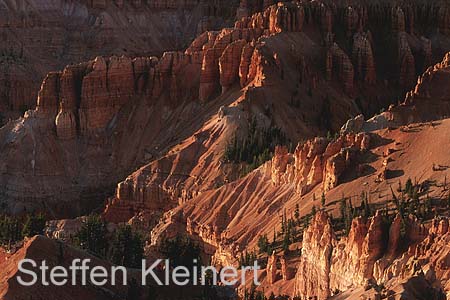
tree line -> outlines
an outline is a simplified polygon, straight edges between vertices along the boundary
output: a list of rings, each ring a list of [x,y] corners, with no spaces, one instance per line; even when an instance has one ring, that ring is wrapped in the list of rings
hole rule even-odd
[[[244,138],[238,138],[236,134],[230,143],[226,147],[223,157],[224,162],[237,164],[244,163],[247,165],[243,170],[243,176],[272,158],[274,150],[277,145],[287,145],[289,141],[281,130],[280,128],[272,126],[265,128],[258,127],[256,118],[252,118],[249,122],[247,134]]]
[[[99,215],[89,215],[83,223],[81,227],[73,239],[73,242],[75,246],[101,258],[106,259],[115,264],[131,268],[139,268],[144,255],[144,241],[140,234],[133,231],[130,225],[122,225],[117,228],[111,239],[105,223]]]
[[[43,234],[45,227],[46,223],[46,219],[44,215],[39,213],[31,213],[21,216],[12,216],[4,215],[0,217],[0,244],[4,246],[10,246],[16,243],[22,241],[26,237],[30,237]]]

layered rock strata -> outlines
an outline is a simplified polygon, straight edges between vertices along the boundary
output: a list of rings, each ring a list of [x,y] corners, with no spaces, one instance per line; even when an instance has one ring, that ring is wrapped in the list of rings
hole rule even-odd
[[[294,183],[299,194],[305,194],[321,183],[324,192],[336,187],[339,183],[340,177],[349,167],[355,167],[354,160],[359,152],[370,149],[370,135],[364,133],[362,134],[350,134],[338,137],[336,140],[331,141],[325,138],[317,138],[310,140],[303,144],[299,144],[293,154],[289,154],[286,148],[277,148],[271,163],[272,182],[276,185],[288,183]]]
[[[338,240],[332,228],[329,217],[320,211],[314,218],[311,225],[304,233],[301,261],[296,275],[294,295],[302,297],[317,297],[317,299],[325,300],[336,291],[346,291],[352,288],[366,285],[371,282],[386,285],[393,280],[399,282],[415,276],[420,270],[433,285],[444,285],[444,289],[448,289],[447,273],[448,265],[445,256],[449,249],[438,247],[449,235],[447,219],[433,221],[431,228],[427,229],[413,217],[404,218],[397,216],[391,225],[385,222],[383,217],[379,212],[367,222],[360,218],[353,220],[348,236]],[[401,233],[404,226],[404,234]]]

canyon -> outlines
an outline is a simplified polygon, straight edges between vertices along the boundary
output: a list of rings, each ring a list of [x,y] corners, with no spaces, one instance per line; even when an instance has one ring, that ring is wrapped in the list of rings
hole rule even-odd
[[[450,6],[444,2],[417,1],[397,3],[382,0],[368,3],[361,1],[231,1],[55,1],[43,7],[41,2],[0,1],[0,32],[4,42],[0,47],[0,111],[5,118],[0,131],[0,205],[5,213],[20,214],[29,211],[43,211],[53,220],[48,225],[48,236],[62,239],[77,231],[83,222],[74,218],[97,211],[110,224],[128,223],[146,238],[146,255],[154,255],[162,241],[186,234],[197,242],[215,266],[239,265],[240,255],[257,251],[260,236],[273,236],[275,245],[287,219],[297,219],[301,232],[289,248],[258,256],[268,265],[260,273],[266,297],[272,292],[302,299],[445,299],[450,297],[448,211],[436,208],[428,218],[399,213],[394,199],[405,195],[393,188],[411,179],[420,190],[419,202],[441,204],[448,195],[450,108]],[[223,158],[233,144],[248,141],[252,132],[279,132],[287,139],[285,145],[268,145],[268,158],[250,169],[246,161],[234,162]],[[39,258],[57,256],[57,242],[40,237],[27,241],[11,258],[13,262],[26,255],[36,255],[35,247],[49,248]],[[2,295],[16,300],[30,295],[7,282],[17,270],[12,262],[1,260],[7,271],[0,275]],[[367,216],[350,218],[347,233],[340,223],[343,199],[353,207],[369,206],[373,211]],[[93,291],[88,296],[104,300],[102,292]],[[50,291],[39,290],[39,297],[46,298]],[[120,295],[125,291],[111,289],[111,294]],[[73,290],[66,293],[83,295],[84,291]],[[236,288],[241,295],[248,286]]]
[[[3,125],[8,119],[23,115],[24,111],[35,108],[37,93],[40,84],[48,72],[62,69],[68,64],[89,60],[101,55],[127,55],[131,57],[142,56],[161,55],[164,51],[183,49],[197,34],[209,29],[221,28],[231,21],[234,15],[230,10],[233,6],[229,6],[227,1],[217,1],[213,3],[206,1],[147,1],[71,1],[62,0],[45,3],[38,1],[0,1],[0,32],[1,36],[0,51],[0,111]]]

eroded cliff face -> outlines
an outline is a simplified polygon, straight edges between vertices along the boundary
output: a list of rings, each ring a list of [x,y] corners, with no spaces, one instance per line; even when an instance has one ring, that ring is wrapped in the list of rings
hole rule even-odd
[[[301,259],[296,276],[296,282],[294,294],[303,297],[316,297],[319,299],[327,299],[331,295],[330,288],[330,269],[332,265],[330,260],[335,239],[330,221],[326,214],[322,213],[318,213],[314,218],[310,227],[304,232]]]
[[[281,32],[297,32],[301,31],[304,19],[304,14],[303,7],[294,1],[293,3],[283,3],[271,6],[263,12],[255,14],[249,17],[244,17],[236,22],[233,29],[225,29],[218,33],[206,33],[202,35],[193,42],[191,48],[196,49],[202,49],[204,53],[201,75],[200,88],[199,96],[201,101],[206,101],[211,99],[215,95],[217,96],[219,84],[222,88],[223,93],[235,82],[240,81],[243,87],[254,79],[261,72],[256,69],[261,66],[261,59],[257,51],[253,46],[260,37]]]
[[[366,121],[362,115],[360,115],[347,121],[341,129],[341,133],[350,132],[358,132],[363,131],[368,132],[385,128],[401,126],[416,122],[423,122],[442,119],[448,117],[450,114],[449,102],[450,94],[448,87],[450,83],[450,53],[446,53],[442,61],[428,68],[417,80],[416,86],[407,93],[403,101],[398,105],[391,105],[388,110],[373,117]]]
[[[293,141],[337,130],[347,118],[360,112],[357,99],[372,87],[379,93],[397,91],[398,85],[385,85],[385,75],[376,65],[386,63],[385,57],[376,55],[376,43],[383,31],[394,32],[395,41],[389,43],[394,51],[430,62],[446,46],[444,42],[437,48],[425,38],[417,38],[423,32],[414,26],[415,22],[409,10],[401,7],[368,6],[356,5],[349,7],[320,3],[283,2],[278,4],[266,3],[263,10],[241,18],[232,27],[217,31],[207,31],[198,36],[184,52],[166,52],[159,58],[98,57],[90,62],[67,66],[63,71],[49,74],[42,85],[36,110],[29,111],[23,120],[9,123],[1,133],[6,142],[2,145],[4,155],[1,166],[4,198],[21,198],[36,204],[35,197],[58,202],[64,190],[79,195],[89,189],[113,191],[112,185],[122,180],[108,205],[107,214],[116,221],[129,218],[143,210],[162,212],[236,178],[236,171],[222,163],[221,154],[234,134],[245,136],[246,121],[256,116],[262,126],[278,126]],[[296,192],[303,196],[318,186],[326,192],[337,186],[345,172],[360,167],[352,162],[370,147],[370,135],[350,134],[333,141],[318,138],[298,147],[294,155],[282,154],[268,169],[275,186],[292,183]],[[341,22],[345,23],[345,36],[334,33]],[[49,183],[50,179],[58,182],[59,188]],[[386,21],[387,28],[375,26]],[[106,7],[121,5],[107,2]],[[12,210],[22,210],[22,203]],[[124,9],[131,4],[124,2]],[[398,72],[398,64],[392,64]],[[387,11],[387,22],[383,17]]]
[[[172,135],[166,132],[176,132],[183,128],[181,124],[170,120],[191,116],[196,110],[196,93],[181,95],[181,91],[192,90],[192,86],[198,86],[198,82],[192,74],[198,74],[202,63],[198,56],[174,52],[166,52],[160,60],[153,57],[131,59],[125,56],[108,58],[98,57],[94,60],[76,65],[70,65],[60,72],[49,73],[43,82],[39,93],[36,109],[26,112],[25,117],[8,123],[1,131],[3,157],[1,166],[3,187],[2,192],[4,199],[13,198],[21,198],[25,201],[17,201],[11,209],[18,212],[25,206],[41,207],[36,199],[51,198],[64,191],[66,199],[52,204],[56,212],[63,213],[74,207],[73,214],[87,203],[71,203],[71,199],[82,193],[89,198],[96,194],[96,189],[103,190],[144,160],[150,159],[159,153],[158,145],[167,145],[174,142]],[[161,126],[166,120],[172,126]],[[133,147],[133,151],[128,151],[126,147]],[[190,80],[186,80],[186,76],[190,76]],[[149,137],[143,140],[143,136]]]
[[[299,144],[293,154],[289,154],[286,148],[277,148],[270,167],[272,176],[272,181],[275,185],[288,184],[294,184],[297,191],[301,194],[306,194],[320,184],[324,192],[336,187],[340,182],[340,177],[347,170],[352,167],[356,167],[356,162],[358,154],[370,149],[370,134],[360,133],[362,134],[350,134],[338,137],[335,141],[325,138],[317,138],[310,140],[303,144]]]
[[[414,85],[416,76],[441,57],[450,47],[444,35],[448,35],[448,4],[419,2],[410,4],[396,4],[380,2],[369,4],[354,3],[347,5],[317,2],[241,1],[230,5],[228,1],[116,1],[108,0],[73,2],[62,0],[45,7],[36,2],[24,7],[12,1],[11,5],[3,5],[1,10],[4,41],[1,51],[0,78],[2,84],[0,108],[6,119],[35,106],[37,86],[48,71],[60,69],[69,63],[90,59],[99,55],[105,56],[126,54],[132,56],[159,54],[170,49],[181,49],[198,34],[208,30],[222,28],[237,20],[235,28],[247,29],[248,33],[235,33],[231,40],[243,39],[249,41],[272,33],[304,31],[314,42],[326,47],[325,54],[321,51],[320,68],[325,69],[326,77],[338,79],[346,93],[351,96],[371,99],[366,103],[360,104],[361,108],[371,114],[390,103],[400,93],[408,91]],[[230,37],[224,34],[222,41],[215,45],[213,40],[208,47],[212,49],[205,60],[201,98],[208,99],[220,90],[218,61]],[[386,89],[386,84],[389,88],[381,95],[373,91]],[[366,91],[359,86],[374,87]],[[161,12],[165,12],[165,18],[159,17]],[[230,80],[225,80],[224,84],[230,84]]]
[[[394,107],[390,110],[392,114],[392,119],[398,123],[407,123],[433,120],[442,118],[450,115],[450,106],[449,102],[450,96],[450,91],[448,84],[450,81],[450,53],[447,53],[441,62],[428,68],[423,75],[418,78],[416,86],[411,91],[407,93],[404,101],[399,107]]]
[[[221,28],[234,20],[235,8],[226,1],[216,1],[212,3],[208,1],[141,1],[105,0],[73,1],[59,0],[44,4],[39,1],[29,1],[25,3],[14,1],[0,3],[0,32],[2,39],[0,46],[0,111],[5,123],[8,118],[23,115],[25,110],[35,108],[35,101],[40,83],[49,71],[62,69],[68,64],[89,60],[97,56],[126,55],[133,56],[160,55],[165,51],[182,49],[198,34],[206,30]]]
[[[360,218],[353,220],[348,236],[338,240],[332,228],[329,217],[320,211],[314,218],[308,229],[304,232],[301,261],[296,273],[294,295],[302,297],[317,297],[317,299],[326,299],[337,291],[342,292],[362,286],[367,286],[366,291],[373,289],[375,283],[389,288],[420,274],[426,278],[432,286],[441,287],[448,292],[448,281],[447,275],[448,262],[445,257],[449,249],[438,248],[441,243],[448,238],[448,220],[435,220],[428,230],[412,216],[405,219],[397,216],[391,224],[387,223],[385,217],[378,212],[375,216],[366,221]],[[377,291],[378,297],[389,292],[385,291]],[[404,234],[401,233],[400,222],[404,224]],[[433,293],[429,291],[421,291],[430,297]],[[434,293],[439,294],[440,287]]]
[[[256,16],[237,22],[235,28],[225,29],[219,32],[205,32],[197,38],[184,53],[201,59],[201,69],[199,73],[198,100],[206,105],[219,99],[237,103],[235,107],[221,107],[217,114],[212,116],[194,136],[183,141],[178,149],[145,166],[130,176],[118,186],[116,194],[104,214],[113,220],[119,220],[114,216],[119,216],[121,220],[127,220],[131,214],[153,207],[152,203],[160,203],[159,198],[152,190],[158,190],[171,199],[173,203],[181,203],[191,199],[201,192],[209,189],[221,182],[227,181],[234,177],[222,161],[222,152],[237,128],[244,131],[247,126],[247,120],[252,113],[249,105],[259,109],[260,104],[254,102],[251,92],[247,91],[247,85],[271,88],[268,81],[279,76],[280,64],[274,53],[266,49],[263,43],[259,43],[258,39],[271,34],[270,23],[276,23],[280,30],[300,30],[300,28],[286,25],[286,19],[298,14],[303,8],[297,4],[286,3],[271,7],[266,11],[274,13],[268,15],[260,26],[250,20]],[[235,91],[244,87],[245,94],[236,97]],[[267,123],[267,116],[262,116],[261,123]],[[196,165],[192,162],[204,162]],[[288,108],[282,104],[281,109]],[[262,98],[256,101],[266,101]],[[246,104],[239,104],[242,100]]]
[[[221,153],[236,129],[244,127],[245,120],[256,114],[261,117],[261,123],[275,123],[294,140],[340,126],[347,117],[358,112],[350,96],[358,93],[359,84],[371,85],[382,79],[377,76],[373,33],[362,31],[372,10],[360,8],[334,11],[333,7],[293,2],[269,5],[265,10],[243,18],[236,22],[234,27],[217,32],[209,31],[200,35],[185,52],[167,52],[160,58],[98,57],[92,61],[66,67],[62,72],[50,73],[43,82],[35,111],[28,112],[25,119],[7,124],[2,133],[6,141],[2,147],[5,153],[2,164],[3,198],[22,198],[29,202],[48,197],[58,202],[61,189],[71,195],[80,195],[88,189],[104,190],[126,176],[130,170],[150,162],[118,186],[116,194],[109,207],[121,206],[119,215],[126,219],[144,208],[152,210],[157,206],[164,211],[232,178],[221,162]],[[350,163],[368,148],[370,137],[361,135],[351,135],[332,142],[319,139],[299,148],[293,156],[287,155],[280,167],[274,158],[273,183],[294,183],[295,188],[302,195],[319,186],[328,191],[339,184],[339,179],[349,168],[356,167]],[[341,12],[345,18],[348,38],[354,42],[350,52],[331,34]],[[404,46],[411,41],[411,28],[402,29],[402,13],[395,13],[393,30],[402,32]],[[319,23],[324,30],[322,36],[327,38],[323,48],[315,44],[310,30]],[[430,43],[422,39],[423,53],[430,61]],[[326,70],[318,68],[312,60],[328,61]],[[208,111],[204,120],[192,117],[203,111]],[[179,119],[194,125],[185,131]],[[182,146],[169,153],[170,146],[182,141]],[[319,119],[331,123],[323,127],[314,123]],[[60,189],[49,183],[50,179],[59,182]],[[439,73],[445,78],[445,67],[439,67]],[[14,211],[23,209],[22,204],[15,204]],[[286,116],[293,121],[288,124],[284,121]],[[179,133],[180,139],[170,138]],[[316,100],[322,108],[317,111]],[[418,52],[410,47],[414,56]],[[233,107],[227,105],[243,102]],[[429,81],[424,74],[423,82]],[[262,116],[261,111],[270,112]],[[206,164],[195,164],[204,160]],[[220,109],[221,100],[225,107]]]

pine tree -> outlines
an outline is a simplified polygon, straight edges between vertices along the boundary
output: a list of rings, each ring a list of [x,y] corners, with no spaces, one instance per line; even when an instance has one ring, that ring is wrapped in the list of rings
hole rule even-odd
[[[340,213],[341,219],[345,221],[347,210],[347,202],[345,198],[342,198],[340,202]]]
[[[117,229],[113,240],[111,252],[111,259],[113,263],[123,266],[131,268],[135,268],[140,267],[144,252],[144,244],[142,239],[139,234],[133,233],[131,226],[125,225],[126,226],[121,226]]]
[[[326,199],[324,191],[323,193],[322,191],[321,202],[322,207],[324,207],[326,203]]]
[[[274,227],[273,236],[273,243],[272,241],[273,245],[275,243],[277,238],[276,230]]]
[[[267,253],[268,253],[269,245],[269,241],[267,237],[267,235],[263,235],[259,237],[258,242],[259,252],[260,254]]]
[[[282,246],[284,251],[287,252],[289,251],[289,247],[291,243],[290,236],[291,232],[290,234],[290,229],[288,226],[286,233],[285,233]]]
[[[31,237],[37,235],[42,235],[46,224],[46,222],[45,218],[43,214],[37,214],[31,213],[33,214],[28,215],[23,226],[22,231],[22,236],[27,237]]]
[[[428,214],[431,214],[432,212],[432,201],[430,197],[429,198],[429,194],[427,194],[426,205],[426,210]]]
[[[414,206],[414,209],[417,209],[419,207],[420,203],[419,194],[418,196],[418,191],[417,187],[414,187],[413,190],[411,197],[412,198],[412,202]]]
[[[311,216],[314,216],[316,214],[317,210],[315,206],[316,205],[313,205],[311,211]]]
[[[108,243],[106,238],[107,232],[106,225],[104,221],[97,215],[91,215],[84,221],[80,229],[77,233],[75,237],[75,244],[82,249],[86,250],[93,254],[97,255],[101,257],[105,257],[108,246]]]
[[[298,202],[297,204],[296,202],[294,215],[295,219],[296,219],[298,220],[300,216],[299,206]]]
[[[413,190],[413,186],[411,178],[408,178],[408,179],[405,185],[405,193],[411,198],[412,198]]]
[[[400,180],[399,179],[398,185],[397,192],[399,192],[399,193],[403,191],[402,184]]]

